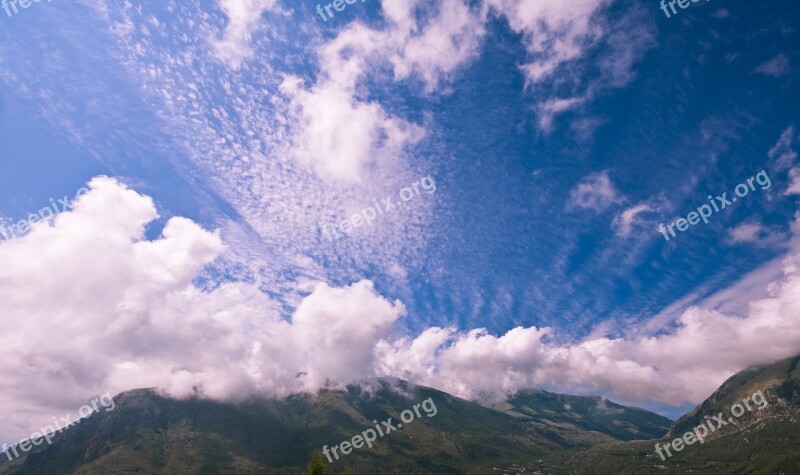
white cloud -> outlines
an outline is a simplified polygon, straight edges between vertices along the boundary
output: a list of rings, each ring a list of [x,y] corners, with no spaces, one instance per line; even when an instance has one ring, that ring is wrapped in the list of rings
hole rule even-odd
[[[710,350],[701,354],[718,359],[687,374],[701,359],[685,361],[695,333],[701,343],[706,337],[702,319],[682,321],[679,338],[612,340],[597,338],[580,345],[557,346],[548,343],[549,329],[519,328],[497,337],[480,330],[461,333],[453,329],[432,328],[409,340],[391,340],[387,335],[404,310],[399,302],[389,302],[364,281],[339,290],[320,283],[299,304],[292,320],[281,319],[273,303],[250,284],[227,284],[205,293],[191,284],[202,266],[224,251],[219,238],[182,218],[171,219],[161,240],[143,241],[143,227],[157,216],[151,200],[101,178],[81,207],[58,218],[53,227],[41,226],[24,238],[0,245],[0,265],[4,270],[0,315],[9,331],[0,337],[0,353],[11,369],[3,386],[3,420],[24,436],[32,427],[22,428],[34,413],[44,420],[84,401],[86,393],[156,385],[181,396],[199,387],[209,396],[224,397],[254,392],[279,395],[323,385],[327,379],[342,380],[378,374],[395,374],[465,395],[494,389],[494,380],[502,390],[547,383],[571,393],[582,388],[614,391],[632,398],[678,401],[682,397],[693,398],[735,370],[740,362],[761,360],[792,347],[792,331],[781,334],[778,348],[760,348],[754,336],[739,336],[748,351],[747,358],[727,362]],[[300,122],[297,136],[308,140],[305,159],[322,173],[347,180],[359,176],[377,153],[380,164],[396,158],[404,146],[419,140],[419,127],[391,114],[378,104],[364,99],[363,82],[372,59],[390,65],[395,79],[420,78],[429,92],[438,88],[474,55],[484,28],[481,17],[452,0],[421,21],[414,13],[420,2],[384,2],[387,30],[373,30],[358,24],[349,25],[318,51],[321,68],[318,81],[307,88],[292,77],[284,83]],[[185,142],[194,145],[225,126],[210,142],[226,144],[223,150],[195,149],[195,153],[226,166],[217,179],[252,173],[256,163],[269,161],[246,147],[249,142],[279,133],[269,121],[259,121],[261,95],[251,89],[237,96],[228,76],[220,86],[235,93],[230,111],[214,108],[188,86],[184,90],[165,87],[174,81],[211,89],[214,82],[199,73],[185,78],[166,77],[158,89],[181,100],[166,101],[198,108],[174,111],[176,116],[193,118]],[[526,9],[541,11],[529,21],[532,45],[555,43],[566,52],[545,52],[530,63],[539,82],[552,77],[558,66],[582,55],[567,46],[582,44],[580,28],[590,28],[597,11],[582,1],[586,18],[570,24],[561,20],[563,2],[495,2]],[[268,196],[268,211],[258,201],[249,205],[275,224],[271,234],[289,237],[276,248],[290,253],[302,235],[289,225],[306,218],[294,211],[326,205],[331,195],[292,194],[298,203],[280,200],[297,187],[293,176],[264,174],[269,181],[250,187],[231,186],[232,193]],[[250,52],[249,38],[256,29],[263,4],[228,4],[230,50],[225,50],[233,64],[240,64]],[[623,201],[605,171],[590,177],[574,190],[577,204],[598,210]],[[789,315],[797,308],[788,301],[797,288],[787,285],[795,274],[787,274],[786,281],[773,287]],[[708,324],[734,327],[740,320],[714,312]],[[328,144],[342,163],[312,157],[310,151],[321,151]],[[549,22],[576,37],[547,40]],[[670,381],[672,367],[680,383],[671,393],[659,391]],[[205,106],[222,125],[197,118]],[[781,326],[785,317],[748,316]],[[697,390],[681,393],[681,389],[699,383]],[[364,126],[357,133],[348,130],[353,123]],[[252,217],[251,209],[243,206],[239,210]],[[336,117],[325,117],[328,107]]]
[[[463,0],[445,0],[432,4],[416,1],[381,3],[386,26],[375,30],[357,22],[349,24],[340,30],[336,37],[316,49],[320,70],[315,83],[306,88],[298,78],[288,77],[282,89],[289,98],[292,112],[293,155],[324,178],[345,183],[358,182],[373,164],[388,168],[399,159],[407,146],[415,144],[425,136],[424,128],[388,113],[379,103],[366,101],[363,80],[382,67],[389,66],[396,82],[419,77],[426,93],[436,92],[466,63],[477,56],[490,12],[505,16],[514,30],[521,33],[532,60],[521,67],[529,83],[536,84],[550,79],[562,64],[581,58],[587,49],[606,36],[606,30],[622,31],[607,35],[604,53],[596,63],[601,76],[579,95],[567,98],[549,97],[537,101],[540,128],[549,130],[556,115],[576,108],[590,100],[603,88],[623,86],[633,77],[632,66],[653,43],[652,34],[638,22],[630,22],[635,14],[628,15],[609,26],[599,20],[600,11],[610,0],[581,0],[567,4],[558,0],[488,0],[481,9],[470,8]]]
[[[225,250],[218,233],[209,233],[185,218],[170,218],[157,241],[144,240],[144,226],[158,216],[152,201],[108,178],[96,178],[90,182],[91,191],[76,201],[73,210],[62,213],[50,223],[36,223],[28,235],[0,243],[0,324],[0,357],[6,366],[0,393],[0,420],[5,431],[0,435],[3,439],[28,435],[53,415],[78,408],[90,395],[142,387],[159,387],[174,396],[187,396],[197,391],[211,398],[229,398],[254,393],[280,395],[319,388],[329,381],[350,381],[370,373],[375,342],[386,336],[405,309],[400,302],[390,302],[377,294],[367,280],[339,290],[319,283],[297,306],[291,320],[284,320],[267,297],[251,284],[227,283],[212,291],[201,291],[192,283],[201,270]]]
[[[789,176],[790,182],[786,192],[787,196],[788,195],[800,194],[800,167],[794,167],[789,172]]]
[[[657,211],[646,203],[641,203],[626,209],[617,215],[612,222],[612,227],[618,237],[628,237],[638,222],[637,217],[643,213]]]
[[[484,33],[481,17],[460,0],[446,0],[438,3],[433,12],[426,15],[415,15],[422,5],[419,1],[381,3],[388,24],[385,29],[371,29],[360,23],[349,24],[332,40],[321,46],[317,52],[320,69],[318,82],[307,88],[296,78],[288,77],[281,89],[290,99],[293,123],[294,154],[300,162],[311,166],[321,177],[346,183],[360,181],[369,166],[376,163],[387,169],[401,156],[405,148],[418,142],[425,136],[424,128],[389,114],[378,102],[362,99],[361,82],[375,66],[390,65],[396,81],[408,79],[413,73],[421,78],[427,91],[431,92],[461,65],[477,54],[479,42]]]
[[[468,60],[476,57],[485,31],[480,14],[472,10],[462,0],[445,0],[423,27],[411,21],[413,9],[407,9],[398,2],[383,2],[382,6],[386,16],[395,20],[398,27],[392,34],[397,48],[390,55],[390,59],[396,79],[405,79],[416,73],[423,81],[427,92],[432,92]]]
[[[591,174],[586,177],[571,190],[568,206],[590,209],[596,211],[602,211],[612,205],[625,201],[617,189],[613,184],[606,170],[600,172]]]
[[[739,225],[729,231],[727,241],[730,244],[743,244],[747,243],[755,245],[759,247],[780,247],[785,245],[787,239],[786,235],[778,230],[768,228],[757,222],[747,222]]]
[[[294,153],[301,163],[308,165],[324,178],[346,182],[356,182],[361,180],[365,168],[372,162],[378,162],[385,166],[401,154],[405,146],[418,142],[425,135],[422,128],[401,119],[393,118],[376,102],[366,103],[353,100],[353,91],[346,91],[331,82],[306,90],[302,88],[297,78],[290,77],[283,83],[282,90],[291,96],[296,122]]]
[[[800,194],[800,167],[796,166],[796,161],[798,154],[794,148],[795,132],[794,126],[788,126],[781,134],[777,142],[772,146],[768,152],[770,167],[777,171],[788,171],[789,184],[784,194],[789,195]]]
[[[453,329],[430,328],[416,339],[380,342],[378,348],[381,372],[409,379],[419,384],[432,386],[466,398],[474,398],[495,392],[505,393],[536,386],[569,393],[604,393],[630,403],[655,401],[670,405],[702,401],[733,373],[750,365],[770,362],[800,352],[800,330],[795,322],[800,308],[800,276],[797,271],[800,253],[786,258],[784,280],[770,285],[771,297],[751,302],[747,316],[739,317],[697,307],[688,308],[677,320],[677,329],[658,336],[610,339],[596,338],[572,345],[549,344],[550,328],[516,328],[500,336],[489,335],[485,330],[458,332]]]
[[[553,99],[545,101],[537,105],[538,121],[539,127],[546,132],[552,130],[555,116],[563,112],[575,109],[587,101],[585,97],[573,97],[575,98],[559,99]]]
[[[523,35],[523,40],[529,52],[535,59],[522,66],[528,80],[534,84],[550,77],[562,63],[579,58],[583,53],[588,45],[595,41],[602,35],[602,31],[591,21],[601,8],[609,3],[609,0],[578,0],[571,2],[565,2],[558,0],[487,0],[486,4],[507,18],[512,29]]]
[[[219,7],[227,15],[227,23],[221,39],[216,39],[211,43],[216,57],[234,68],[238,68],[244,61],[252,57],[253,53],[251,43],[253,33],[258,29],[261,16],[265,11],[272,11],[276,9],[277,0],[219,0]]]
[[[778,140],[768,152],[770,160],[771,167],[778,171],[783,171],[789,169],[794,163],[797,157],[797,152],[793,149],[794,133],[794,127],[790,126],[784,130]]]
[[[487,0],[486,4],[493,11],[506,17],[511,28],[521,35],[531,60],[520,67],[531,89],[537,91],[537,110],[539,126],[546,132],[550,131],[555,117],[564,112],[574,110],[590,102],[603,90],[622,87],[634,78],[633,67],[646,51],[656,44],[652,26],[644,9],[636,6],[610,17],[605,17],[604,12],[611,0],[581,0],[569,2],[558,0]],[[573,93],[568,97],[543,94],[546,84],[555,84],[554,90],[563,90],[565,82],[573,84]],[[596,77],[588,81],[577,71],[596,67]],[[591,51],[596,53],[596,59],[589,65],[576,65]]]
[[[781,77],[790,71],[788,58],[784,54],[780,54],[758,66],[755,71],[758,73],[775,77]]]
[[[224,251],[220,237],[183,218],[169,219],[159,240],[144,240],[145,225],[158,216],[151,200],[105,177],[90,182],[91,191],[76,201],[74,207],[48,223],[38,223],[27,236],[0,243],[0,320],[5,330],[0,336],[0,355],[6,368],[2,382],[0,417],[8,439],[29,434],[53,415],[72,410],[93,394],[156,386],[177,397],[198,393],[225,400],[255,394],[280,396],[375,376],[396,376],[470,398],[539,386],[570,393],[602,393],[628,402],[697,403],[734,372],[746,366],[796,354],[800,349],[800,329],[795,322],[800,310],[800,247],[796,243],[784,262],[783,278],[769,285],[769,296],[752,302],[743,318],[696,306],[681,313],[675,328],[659,334],[610,339],[595,334],[581,344],[554,344],[552,328],[517,327],[498,337],[480,328],[462,332],[452,328],[430,328],[413,338],[391,337],[406,308],[379,295],[368,280],[339,289],[319,282],[299,301],[290,319],[282,318],[271,301],[252,284],[231,283],[203,292],[192,283],[204,267]],[[800,216],[793,231],[800,230]]]

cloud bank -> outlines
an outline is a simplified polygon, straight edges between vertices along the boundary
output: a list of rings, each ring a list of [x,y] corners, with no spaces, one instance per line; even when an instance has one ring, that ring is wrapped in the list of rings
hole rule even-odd
[[[800,348],[800,330],[795,319],[800,313],[800,246],[796,245],[799,226],[796,221],[792,248],[783,261],[784,278],[769,285],[769,298],[751,302],[746,315],[727,315],[709,308],[691,307],[677,318],[674,329],[662,328],[660,333],[628,338],[597,338],[573,344],[559,344],[552,328],[518,327],[496,337],[481,329],[429,328],[415,337],[397,335],[397,321],[407,313],[402,303],[380,295],[368,280],[337,289],[318,282],[288,317],[280,315],[267,297],[251,284],[229,283],[212,290],[200,290],[193,282],[203,268],[226,250],[219,236],[184,218],[170,218],[158,240],[145,240],[145,227],[158,216],[152,200],[109,178],[99,177],[89,182],[90,191],[75,202],[74,208],[45,223],[37,223],[27,236],[0,243],[0,314],[5,330],[0,336],[0,356],[7,366],[2,385],[2,422],[16,437],[57,412],[78,405],[93,394],[156,386],[176,398],[197,394],[221,400],[253,394],[278,397],[377,376],[395,376],[469,398],[508,393],[535,385],[570,393],[602,393],[625,401],[675,404],[700,401],[736,370],[797,353]]]

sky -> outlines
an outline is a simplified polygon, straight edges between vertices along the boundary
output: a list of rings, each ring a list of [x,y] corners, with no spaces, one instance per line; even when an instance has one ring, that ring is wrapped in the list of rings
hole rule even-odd
[[[0,220],[0,360],[0,441],[17,440],[100,394],[153,386],[176,398],[196,395],[222,400],[281,396],[383,376],[398,377],[473,400],[497,399],[531,386],[571,394],[599,395],[676,418],[702,401],[738,370],[800,353],[800,160],[798,56],[800,5],[790,1],[755,2],[711,0],[664,12],[655,0],[365,0],[325,14],[324,4],[283,0],[205,0],[201,1],[49,0],[0,10]]]

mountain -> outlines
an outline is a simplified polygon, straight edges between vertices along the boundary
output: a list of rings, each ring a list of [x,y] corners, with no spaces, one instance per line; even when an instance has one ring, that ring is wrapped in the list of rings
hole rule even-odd
[[[676,421],[663,439],[604,444],[569,453],[556,453],[540,462],[523,465],[527,470],[540,470],[545,473],[596,474],[632,474],[711,473],[800,474],[800,367],[800,355],[771,364],[748,368],[734,375],[700,405]],[[680,451],[670,450],[672,456],[667,456],[663,446],[688,433],[703,435],[702,424],[707,432],[701,444],[695,435],[692,445],[684,445]],[[657,442],[662,449],[663,461],[654,448]],[[713,432],[708,424],[714,424]]]
[[[333,447],[390,418],[398,428],[375,440],[373,448],[360,447],[328,464],[329,473],[342,473],[346,466],[352,473],[489,473],[496,467],[518,466],[552,454],[616,440],[627,440],[639,434],[664,434],[670,420],[644,410],[627,408],[600,399],[535,392],[522,392],[496,410],[431,389],[392,379],[381,379],[350,386],[345,390],[325,390],[316,395],[298,395],[283,399],[251,399],[234,403],[222,403],[198,399],[178,401],[162,397],[151,390],[133,390],[116,396],[116,410],[98,413],[56,437],[50,447],[43,444],[21,458],[0,464],[0,474],[193,473],[270,473],[295,475],[304,469],[312,452],[320,453],[324,446]],[[401,412],[415,408],[421,416],[400,427]]]
[[[337,447],[338,452],[327,454],[332,463],[322,459],[328,473],[482,473],[615,474],[728,473],[800,473],[800,356],[744,370],[734,375],[698,407],[674,422],[644,410],[619,405],[602,398],[564,395],[525,389],[504,402],[479,404],[396,379],[371,380],[339,390],[324,390],[316,395],[297,395],[282,399],[249,399],[229,404],[199,399],[173,400],[149,390],[129,391],[116,396],[116,410],[97,413],[54,438],[52,446],[43,444],[13,462],[0,461],[0,474],[104,474],[243,473],[298,474],[307,466],[310,454]],[[374,447],[341,447],[342,441],[363,445],[372,430]],[[392,431],[382,436],[374,435],[376,426]],[[721,426],[710,430],[711,419]],[[675,443],[679,437],[692,444]]]
[[[529,422],[538,429],[543,430],[549,427],[567,427],[596,434],[601,441],[604,434],[607,440],[623,440],[648,439],[661,437],[673,421],[643,409],[627,407],[617,404],[600,397],[588,397],[559,394],[540,390],[522,390],[505,402],[490,406],[512,416]]]

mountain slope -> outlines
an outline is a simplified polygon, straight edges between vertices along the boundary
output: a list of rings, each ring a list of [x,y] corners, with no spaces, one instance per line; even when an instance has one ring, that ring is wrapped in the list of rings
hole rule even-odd
[[[99,413],[55,438],[52,446],[42,446],[12,463],[0,462],[0,474],[101,474],[134,472],[144,474],[201,473],[257,473],[296,474],[304,469],[310,454],[346,441],[390,417],[398,427],[400,413],[430,398],[431,410],[376,441],[373,448],[362,447],[326,466],[329,473],[341,473],[347,468],[352,473],[568,473],[572,474],[719,473],[800,473],[800,357],[741,371],[733,376],[699,406],[667,428],[667,419],[640,409],[624,407],[601,398],[562,395],[535,390],[522,391],[506,401],[489,408],[435,390],[392,379],[371,380],[340,390],[325,390],[316,395],[298,395],[280,400],[252,399],[233,404],[194,399],[180,401],[164,398],[149,390],[129,391],[118,396],[116,411]],[[705,423],[713,416],[727,421],[722,428],[704,434],[702,443],[693,443],[661,459],[655,450]],[[730,409],[748,398],[750,409],[733,416]],[[666,434],[663,439],[631,440]]]
[[[800,379],[800,355],[767,365],[745,369],[730,378],[706,400],[692,411],[677,420],[663,440],[639,441],[605,444],[569,454],[555,454],[540,463],[524,465],[529,469],[541,470],[547,473],[593,474],[698,473],[800,474]],[[721,417],[724,425],[705,436],[703,443],[695,442],[679,451],[672,450],[672,457],[664,455],[665,461],[655,452],[655,444],[662,446],[703,424],[708,428],[709,420]],[[730,413],[733,404],[740,404],[744,411],[738,417]],[[760,392],[766,404],[753,404],[753,395]],[[749,397],[751,410],[747,410],[742,401]]]
[[[614,439],[621,440],[649,439],[663,436],[673,421],[643,409],[622,406],[600,397],[585,397],[552,393],[541,390],[525,390],[519,392],[504,403],[492,405],[494,409],[530,422],[536,427],[542,428],[548,426],[570,427],[606,435]]]
[[[299,473],[306,465],[311,452],[321,452],[323,445],[334,446],[390,417],[398,424],[401,412],[429,398],[435,405],[435,415],[428,417],[424,411],[419,418],[377,440],[373,448],[359,448],[330,465],[331,473],[341,473],[346,466],[354,473],[385,473],[390,469],[396,473],[486,473],[495,467],[519,464],[557,452],[614,440],[615,429],[597,431],[597,399],[565,396],[576,408],[567,415],[547,414],[551,421],[571,421],[576,423],[543,423],[543,419],[531,416],[515,417],[429,388],[417,387],[403,381],[386,379],[366,382],[361,386],[350,386],[347,391],[323,391],[317,396],[301,395],[279,400],[255,399],[227,404],[195,399],[183,401],[166,399],[148,390],[129,391],[115,398],[117,407],[114,411],[95,415],[56,438],[52,446],[41,446],[24,458],[0,465],[1,474],[36,473],[241,473]],[[647,431],[664,419],[654,414],[646,414],[640,417],[646,422],[639,428],[633,420],[624,420],[633,427],[625,430],[621,438],[627,438],[632,431]],[[522,406],[532,396],[522,394],[511,403]],[[546,393],[555,401],[563,396]],[[614,412],[622,407],[613,405]]]

